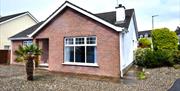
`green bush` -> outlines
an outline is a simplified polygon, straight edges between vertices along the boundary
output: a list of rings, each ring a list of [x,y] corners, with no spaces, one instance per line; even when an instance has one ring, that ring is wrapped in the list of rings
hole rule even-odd
[[[178,46],[178,50],[180,50],[180,43]]]
[[[152,64],[152,66],[156,64],[158,64],[152,59],[154,59],[154,55],[152,50],[149,48],[138,48],[135,53],[135,64],[142,67],[151,67]]]
[[[145,72],[143,71],[141,71],[137,73],[137,76],[139,80],[145,80],[146,78]]]
[[[154,51],[149,48],[140,48],[136,50],[135,57],[136,57],[135,60],[135,64],[137,64],[139,66],[149,68],[159,67],[166,66],[172,66],[174,63],[174,59],[172,55],[174,54],[170,51],[166,50],[160,50]]]
[[[180,64],[180,51],[175,51],[174,54],[174,61],[176,64]]]
[[[135,52],[135,64],[137,64],[139,66],[145,67],[145,62],[146,58],[145,60],[147,50],[150,50],[147,48],[138,48]]]
[[[150,48],[151,46],[151,41],[147,38],[140,38],[139,41],[139,47],[144,48]]]
[[[154,50],[158,50],[161,49],[159,50],[164,49],[171,50],[172,51],[177,50],[178,46],[178,37],[175,32],[171,31],[167,28],[160,28],[162,29],[157,29],[153,30],[151,34],[152,34],[152,38],[153,46]]]
[[[166,66],[173,66],[174,64],[173,52],[168,50],[157,50],[153,52],[154,56],[154,59],[152,59],[158,61],[158,64],[156,65],[157,67]]]

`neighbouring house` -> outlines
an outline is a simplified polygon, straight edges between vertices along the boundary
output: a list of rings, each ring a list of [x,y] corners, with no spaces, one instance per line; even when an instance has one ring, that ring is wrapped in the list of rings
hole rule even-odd
[[[179,25],[175,31],[178,36],[179,40],[179,45],[180,43],[180,28]]]
[[[141,38],[151,38],[151,31],[153,30],[146,30],[144,31],[138,31],[138,39]]]
[[[17,50],[19,45],[27,45],[35,43],[44,51],[40,58],[40,65],[47,66],[49,71],[63,72],[81,74],[85,74],[102,76],[115,77],[122,77],[125,72],[125,69],[131,65],[133,61],[133,52],[137,47],[137,29],[135,13],[134,9],[126,9],[121,5],[116,7],[115,11],[96,14],[94,14],[67,1],[66,0],[60,7],[45,20],[9,38],[12,42],[12,51],[11,64],[16,64],[15,60],[16,56],[14,55],[14,51]]]
[[[7,39],[10,37],[24,30],[25,29],[26,29],[38,23],[38,20],[32,16],[29,12],[23,12],[21,13],[16,14],[5,16],[1,16],[0,19],[0,49],[10,49],[11,47],[11,41]]]

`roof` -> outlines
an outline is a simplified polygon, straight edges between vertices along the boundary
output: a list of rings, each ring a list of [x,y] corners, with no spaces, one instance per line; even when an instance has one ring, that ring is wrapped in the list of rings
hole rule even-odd
[[[116,17],[116,13],[115,11],[103,13],[94,14],[75,5],[67,1],[66,0],[64,4],[63,4],[44,21],[35,25],[31,27],[24,31],[26,31],[26,32],[22,32],[19,34],[13,36],[9,39],[18,39],[22,37],[28,37],[30,38],[40,30],[49,22],[59,13],[65,8],[68,7],[73,9],[93,19],[115,30],[116,31],[122,31],[122,29],[121,27],[129,28],[128,27],[130,23],[131,17],[132,17],[134,13],[134,9],[127,9],[125,12],[126,16],[125,19],[125,23],[120,27],[116,25],[115,26]],[[25,33],[27,32],[28,30],[28,33]]]
[[[114,24],[112,24],[96,16],[92,13],[77,6],[73,4],[68,1],[65,1],[57,10],[50,15],[40,27],[31,34],[28,36],[31,37],[35,34],[42,28],[47,24],[58,14],[66,8],[68,7],[84,15],[85,15],[90,18],[102,24],[115,30],[116,31],[120,31],[118,32],[122,31],[122,28],[120,27],[114,26]]]
[[[147,34],[150,35],[152,30],[147,30],[143,31],[138,31],[138,36]]]
[[[96,16],[116,26],[118,26],[115,24],[116,20],[116,12],[114,11],[110,12],[108,12],[95,14]],[[126,9],[125,12],[125,23],[123,23],[119,26],[122,27],[128,28],[130,23],[131,18],[134,12],[134,9]]]
[[[14,40],[18,39],[16,38],[21,39],[27,39],[28,38],[27,34],[28,35],[35,31],[40,25],[42,25],[44,21],[42,21],[38,23],[27,29],[26,29],[23,31],[9,38],[9,39]]]
[[[35,20],[35,22],[39,22],[38,21],[35,17],[33,17],[32,13],[31,15],[28,11],[26,12],[24,12],[10,15],[6,16],[0,17],[0,24],[4,23],[5,22],[9,21],[21,16],[21,15],[25,15],[26,14],[30,15],[33,20]]]

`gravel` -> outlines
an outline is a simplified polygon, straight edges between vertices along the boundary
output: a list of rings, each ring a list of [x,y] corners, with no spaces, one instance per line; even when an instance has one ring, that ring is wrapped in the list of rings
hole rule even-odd
[[[25,68],[24,66],[6,65],[0,65],[0,91],[164,91],[168,90],[176,79],[180,78],[180,69],[175,69],[171,67],[166,67],[151,69],[145,69],[145,70],[148,74],[148,78],[145,80],[138,80],[135,76],[130,78],[127,74],[124,79],[119,79],[119,81],[114,82],[107,80],[102,79],[96,80],[90,78],[82,77],[86,75],[77,76],[58,73],[53,73],[46,70],[42,70],[38,69],[35,70],[34,81],[27,81],[26,79]],[[130,72],[134,72],[136,71],[132,71],[133,69]]]

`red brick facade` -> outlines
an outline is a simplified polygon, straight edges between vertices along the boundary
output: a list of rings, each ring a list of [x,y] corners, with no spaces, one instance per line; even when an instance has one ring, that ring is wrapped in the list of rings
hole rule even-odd
[[[11,55],[12,53],[11,58],[12,58],[11,61],[12,59],[11,64],[21,64],[23,63],[19,63],[15,62],[16,57],[15,53],[15,49],[16,51],[18,49],[21,44],[22,46],[22,42],[24,41],[19,40],[16,40],[12,41],[12,51]]]
[[[38,39],[48,39],[49,41],[49,57],[48,62],[50,71],[65,72],[96,75],[103,76],[117,77],[120,77],[120,71],[119,42],[119,33],[106,26],[102,25],[102,24],[95,21],[79,13],[78,12],[68,8],[59,14],[48,24],[39,32],[35,35],[34,42]],[[97,57],[96,61],[99,66],[97,67],[74,66],[70,65],[66,65],[62,64],[64,61],[64,38],[67,37],[73,37],[84,36],[96,36],[97,40]],[[14,41],[13,44],[13,52],[16,48],[17,50],[17,45],[20,45],[19,41]],[[14,54],[12,57],[13,57],[14,60]]]

